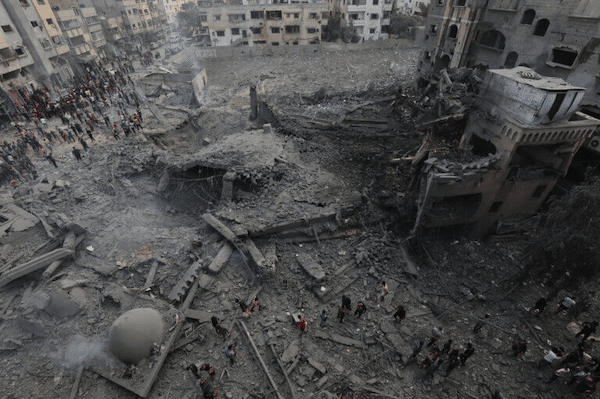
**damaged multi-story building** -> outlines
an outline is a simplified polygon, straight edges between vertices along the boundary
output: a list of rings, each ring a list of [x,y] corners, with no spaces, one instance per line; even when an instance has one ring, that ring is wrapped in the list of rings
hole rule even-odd
[[[204,4],[199,7],[201,25],[206,28],[212,46],[253,46],[268,45],[273,46],[318,44],[321,40],[322,26],[327,24],[329,16],[329,3],[320,1],[316,2],[280,2],[274,1],[266,4],[262,2],[244,0],[242,4],[232,4],[208,5]]]
[[[576,152],[599,125],[600,121],[577,110],[586,93],[584,88],[571,85],[559,78],[544,77],[527,67],[485,71],[479,90],[476,110],[470,111],[464,130],[451,134],[435,128],[435,124],[429,124],[429,131],[412,163],[418,168],[418,185],[417,214],[413,237],[424,228],[435,228],[467,226],[472,237],[479,238],[493,231],[501,221],[511,217],[535,213],[561,177],[565,176]],[[439,121],[453,120],[456,116],[448,116]]]
[[[600,75],[597,70],[600,59],[600,0],[431,0],[426,27],[421,43],[423,52],[417,67],[422,84],[427,84],[435,73],[445,68],[471,67],[477,65],[483,65],[489,68],[511,68],[517,66],[529,66],[541,75],[559,77],[574,85],[587,88],[582,105],[600,104]]]

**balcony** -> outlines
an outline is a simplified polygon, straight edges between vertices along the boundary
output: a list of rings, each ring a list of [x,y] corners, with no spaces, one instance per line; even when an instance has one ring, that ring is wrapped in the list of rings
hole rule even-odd
[[[75,29],[63,30],[66,35],[68,38],[72,38],[76,37],[81,36],[85,33],[84,32],[82,28],[73,28]]]
[[[107,44],[107,40],[103,38],[93,42],[95,47],[98,48],[105,46]]]
[[[73,53],[76,55],[80,55],[84,53],[89,52],[91,48],[89,44],[85,43],[75,46],[72,47]]]

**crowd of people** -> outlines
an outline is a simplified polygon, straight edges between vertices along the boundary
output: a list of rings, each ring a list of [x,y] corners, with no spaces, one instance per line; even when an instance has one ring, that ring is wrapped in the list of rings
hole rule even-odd
[[[90,149],[89,143],[96,142],[95,133],[109,132],[116,140],[121,139],[121,135],[128,136],[142,129],[143,118],[138,98],[132,89],[129,93],[126,88],[135,84],[132,78],[134,71],[133,63],[125,56],[110,62],[111,69],[106,62],[107,69],[87,70],[84,74],[74,78],[71,87],[53,93],[48,87],[39,87],[24,98],[17,111],[11,114],[11,125],[15,133],[15,139],[11,142],[4,140],[0,145],[0,184],[10,184],[14,186],[25,180],[37,178],[37,171],[28,154],[29,146],[34,154],[45,159],[52,165],[58,168],[54,153],[55,147],[68,142],[72,147],[71,152],[77,161],[82,161],[82,154]],[[119,115],[115,120],[111,120],[111,113]]]

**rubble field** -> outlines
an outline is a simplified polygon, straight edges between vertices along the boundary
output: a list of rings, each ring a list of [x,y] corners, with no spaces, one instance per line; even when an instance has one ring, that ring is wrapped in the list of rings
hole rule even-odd
[[[417,247],[410,247],[406,239],[413,222],[402,198],[412,183],[411,165],[401,159],[417,151],[424,135],[417,130],[419,97],[411,90],[419,51],[409,46],[402,48],[239,59],[199,61],[209,80],[198,106],[179,89],[166,86],[143,97],[144,131],[115,142],[107,128],[97,127],[91,148],[78,163],[71,155],[71,145],[64,143],[53,146],[58,168],[32,153],[40,178],[1,191],[0,286],[0,398],[201,398],[197,382],[187,366],[209,363],[217,370],[211,384],[223,398],[489,398],[500,389],[506,398],[570,398],[579,395],[562,381],[546,384],[552,372],[535,366],[552,344],[574,349],[577,326],[597,313],[597,302],[575,320],[564,314],[533,316],[526,312],[540,296],[548,295],[549,286],[514,279],[522,270],[522,241],[479,242],[444,234],[426,236]],[[415,360],[409,358],[414,340],[428,341],[432,326],[444,327],[440,345],[450,338],[461,351],[471,342],[476,353],[447,377],[441,369],[431,377],[417,366],[432,349],[425,347]],[[113,333],[139,334],[141,348],[127,348],[121,359],[148,350],[148,357],[134,367],[123,364],[108,349],[129,345],[108,334],[118,317],[137,308],[153,308],[163,318],[149,320],[142,334],[121,318]],[[344,293],[352,299],[352,311],[338,323],[338,306]],[[516,338],[526,339],[529,350],[521,357],[513,357],[511,347]],[[236,300],[247,303],[258,296],[260,310],[244,314]],[[251,120],[250,86],[256,87],[259,118]],[[225,342],[210,323],[214,315],[231,334]],[[479,333],[472,333],[475,323],[488,312],[492,316]],[[393,316],[397,305],[406,307],[407,317],[398,324]],[[136,63],[136,80],[156,70]],[[229,343],[237,346],[233,365],[223,352]],[[549,314],[568,292],[559,292],[549,303]],[[305,333],[295,327],[301,315],[309,321]],[[359,300],[368,308],[360,318],[353,313]],[[149,347],[144,340],[163,335],[161,344]],[[318,312],[329,312],[326,328],[321,328]],[[387,283],[390,293],[380,298],[382,281]],[[593,298],[592,289],[578,292]]]

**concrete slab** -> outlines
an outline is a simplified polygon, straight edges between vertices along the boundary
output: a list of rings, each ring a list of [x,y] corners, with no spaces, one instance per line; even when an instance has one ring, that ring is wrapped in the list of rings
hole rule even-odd
[[[298,253],[296,257],[299,264],[306,273],[310,276],[317,281],[319,281],[325,278],[325,272],[321,266],[308,254],[304,253]]]
[[[281,356],[281,360],[283,364],[288,363],[295,359],[299,352],[298,342],[292,342],[285,350]]]
[[[349,346],[353,346],[358,348],[362,348],[362,343],[359,341],[339,335],[339,334],[332,333],[330,339],[338,343]]]
[[[233,251],[233,246],[226,242],[225,245],[221,249],[217,255],[213,260],[209,266],[208,269],[210,273],[216,274],[220,272],[225,264],[227,262]]]
[[[317,361],[313,358],[312,357],[308,357],[307,360],[310,365],[320,372],[320,373],[325,374],[326,372],[327,371],[325,366]]]
[[[10,282],[20,277],[44,267],[49,265],[53,262],[64,258],[73,254],[73,251],[61,248],[60,248],[35,258],[26,263],[16,267],[1,275],[0,278],[0,287],[4,286]]]

